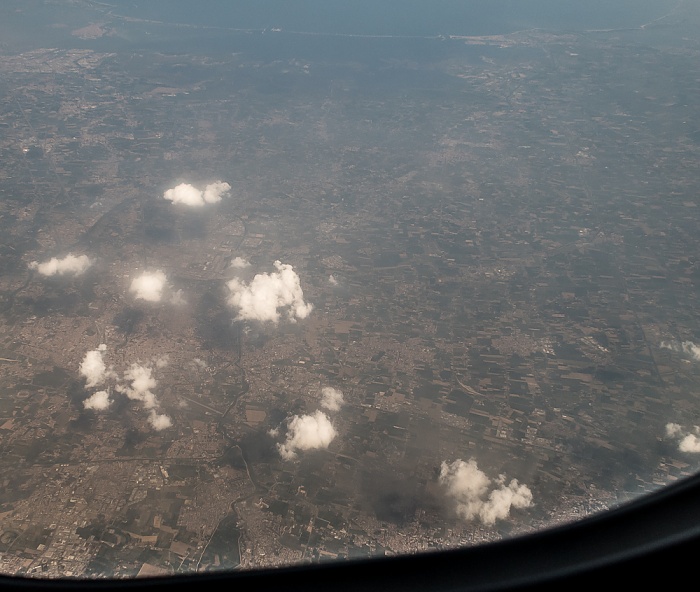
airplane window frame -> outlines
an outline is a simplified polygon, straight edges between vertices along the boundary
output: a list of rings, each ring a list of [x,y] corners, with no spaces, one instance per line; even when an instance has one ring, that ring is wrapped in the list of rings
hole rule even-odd
[[[647,586],[653,581],[680,581],[681,577],[695,575],[694,563],[687,560],[700,551],[700,473],[616,508],[563,526],[493,543],[455,550],[392,557],[256,570],[119,580],[37,579],[0,576],[0,591],[65,590],[190,590],[195,586],[219,587],[238,590],[303,589],[308,592],[333,588],[334,592],[357,590],[397,591],[414,590],[481,592],[505,590],[561,590],[563,586],[603,584],[622,579],[628,588],[634,585]]]

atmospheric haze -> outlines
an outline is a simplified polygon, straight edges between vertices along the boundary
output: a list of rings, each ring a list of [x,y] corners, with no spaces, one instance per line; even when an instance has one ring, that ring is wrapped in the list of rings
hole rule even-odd
[[[124,577],[236,569],[453,548],[525,533],[614,506],[632,490],[641,494],[694,473],[700,462],[700,236],[697,219],[700,190],[700,100],[700,3],[667,1],[668,10],[651,10],[649,1],[501,0],[406,4],[398,15],[368,1],[302,0],[305,10],[279,10],[283,2],[153,0],[138,2],[5,1],[0,10],[0,179],[0,471],[0,567],[28,576]]]

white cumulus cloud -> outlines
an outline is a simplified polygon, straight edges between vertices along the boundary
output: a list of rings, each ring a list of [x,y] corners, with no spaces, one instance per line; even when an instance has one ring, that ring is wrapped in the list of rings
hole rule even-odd
[[[680,425],[676,423],[668,423],[665,427],[667,436],[672,438],[678,436],[682,433],[682,429]]]
[[[686,341],[682,342],[661,342],[660,347],[684,354],[688,356],[695,361],[700,361],[700,347],[691,341]]]
[[[297,452],[313,449],[327,448],[337,433],[327,416],[321,410],[312,415],[295,416],[288,422],[286,439],[284,443],[276,445],[283,459],[290,460],[296,458]]]
[[[152,390],[156,388],[158,382],[153,378],[151,368],[133,362],[131,366],[124,374],[124,379],[131,384],[126,387],[120,386],[119,390],[127,395],[129,399],[134,400],[141,401],[147,409],[151,409],[157,406],[157,400]]]
[[[250,267],[251,264],[245,259],[239,256],[236,256],[231,262],[230,266],[231,268],[240,269],[244,269]]]
[[[220,202],[224,196],[227,196],[232,186],[225,182],[217,181],[206,186],[203,191],[198,189],[191,184],[183,183],[165,191],[163,198],[175,204],[179,204],[191,207],[202,207],[206,204],[211,204]]]
[[[167,278],[164,272],[158,270],[154,272],[145,272],[132,280],[130,287],[130,291],[136,299],[142,299],[151,302],[160,302],[164,290],[167,285]]]
[[[116,387],[116,391],[126,394],[129,399],[142,402],[144,408],[149,410],[148,422],[157,432],[172,426],[172,421],[170,417],[164,414],[159,414],[156,410],[159,404],[153,391],[157,386],[157,381],[153,376],[152,368],[138,363],[132,363],[130,367],[124,374],[124,380],[127,381],[127,386],[119,385]],[[155,359],[156,367],[163,368],[167,366],[167,356],[162,356]]]
[[[465,520],[479,519],[486,525],[493,525],[498,519],[505,519],[509,516],[511,508],[525,508],[531,506],[533,497],[530,489],[525,485],[513,478],[507,485],[505,475],[500,475],[494,482],[478,467],[476,462],[473,458],[466,462],[459,459],[451,463],[443,462],[440,469],[439,482],[446,487],[447,492],[456,503],[457,514]]]
[[[331,286],[337,286],[339,282],[338,281],[334,276],[332,273],[331,275],[329,275],[328,281]]]
[[[69,254],[61,259],[54,257],[42,263],[35,261],[29,264],[29,268],[37,271],[42,275],[46,276],[63,275],[73,275],[77,276],[83,274],[92,264],[91,260],[85,255],[76,256]]]
[[[331,387],[324,387],[321,392],[322,394],[321,406],[331,411],[338,411],[344,403],[343,393],[341,391]]]
[[[79,366],[79,371],[80,375],[86,378],[86,387],[91,388],[101,384],[111,375],[106,366],[103,358],[103,354],[106,350],[106,344],[100,344],[97,349],[87,352]]]
[[[667,437],[678,440],[678,447],[679,451],[687,453],[700,453],[700,426],[693,426],[692,430],[687,430],[677,423],[668,423],[665,427],[666,435]]]
[[[151,410],[148,421],[151,425],[156,431],[160,431],[168,428],[172,426],[172,422],[169,416],[162,414],[158,414],[155,410]]]
[[[694,434],[688,434],[679,442],[679,449],[681,452],[696,453],[700,453],[700,438]]]
[[[108,408],[112,401],[109,399],[109,395],[107,391],[97,391],[87,399],[83,403],[85,409],[100,410],[104,410]]]
[[[236,278],[227,283],[230,293],[228,301],[231,306],[238,308],[239,312],[238,318],[242,320],[253,320],[278,322],[280,317],[280,310],[285,310],[290,321],[306,318],[313,309],[313,305],[304,301],[303,291],[300,284],[300,279],[291,265],[275,261],[276,272],[257,274],[248,285]]]
[[[203,198],[206,203],[217,203],[221,201],[223,197],[227,196],[231,188],[230,184],[225,182],[217,181],[208,185],[207,185],[203,193]]]
[[[153,428],[159,431],[172,426],[172,420],[166,415],[157,413],[158,401],[153,391],[157,386],[157,381],[153,375],[152,366],[160,370],[168,366],[169,360],[167,355],[153,356],[148,365],[133,362],[124,373],[121,380],[111,365],[107,367],[104,361],[103,356],[107,349],[106,344],[100,344],[97,349],[87,352],[79,367],[80,375],[86,378],[86,387],[94,387],[108,382],[109,388],[94,393],[83,402],[84,408],[95,410],[106,410],[111,404],[110,392],[112,388],[117,392],[126,395],[129,399],[140,402],[145,410],[149,411],[148,421]]]

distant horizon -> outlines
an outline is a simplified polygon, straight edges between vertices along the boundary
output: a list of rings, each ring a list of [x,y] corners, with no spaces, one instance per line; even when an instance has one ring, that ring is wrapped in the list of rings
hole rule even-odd
[[[578,31],[601,28],[609,29],[638,27],[665,14],[678,4],[669,0],[620,0],[613,2],[594,0],[584,3],[573,0],[470,0],[466,1],[450,0],[429,3],[422,0],[389,0],[381,2],[361,0],[349,4],[339,0],[302,0],[293,3],[277,0],[262,3],[251,1],[233,3],[222,0],[193,5],[191,0],[156,0],[135,7],[133,0],[117,0],[115,13],[137,18],[158,20],[168,23],[182,23],[250,29],[280,28],[284,30],[337,34],[417,36],[462,35],[474,36],[507,34],[523,29],[536,28],[549,30]]]

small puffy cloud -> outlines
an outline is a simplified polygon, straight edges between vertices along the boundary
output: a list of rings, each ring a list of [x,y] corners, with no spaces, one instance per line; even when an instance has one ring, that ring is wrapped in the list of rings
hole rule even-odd
[[[344,403],[343,393],[341,391],[331,387],[325,387],[321,390],[322,394],[321,406],[331,411],[338,411]]]
[[[151,302],[159,302],[163,296],[163,291],[167,284],[167,278],[164,272],[158,270],[154,272],[145,272],[136,278],[132,280],[130,287],[130,291],[136,299],[142,299]]]
[[[107,348],[106,344],[100,344],[97,348],[86,353],[79,367],[79,372],[86,380],[86,387],[94,387],[104,383],[108,380],[117,378],[116,374],[111,367],[106,366],[103,356]],[[100,410],[104,410],[108,408],[112,401],[110,400],[108,391],[101,390],[95,393],[85,400],[83,403],[85,409]]]
[[[153,376],[151,367],[142,365],[138,363],[132,363],[130,367],[124,374],[124,380],[128,382],[127,386],[120,385],[115,388],[119,391],[126,394],[129,399],[142,402],[144,408],[149,410],[148,422],[157,432],[172,426],[172,421],[170,417],[164,414],[159,414],[156,410],[158,406],[158,402],[153,391],[157,386],[157,381]],[[167,366],[167,356],[162,356],[155,359],[155,363],[158,368],[162,368]]]
[[[163,198],[175,204],[179,204],[191,207],[202,207],[206,204],[213,204],[221,201],[223,197],[227,195],[231,188],[229,184],[221,181],[217,181],[206,186],[203,192],[190,184],[183,183],[165,191]]]
[[[161,369],[167,367],[169,364],[169,356],[166,354],[154,358],[154,362],[157,369]]]
[[[207,185],[203,193],[203,198],[206,203],[217,203],[221,201],[223,197],[229,193],[231,186],[225,182],[217,181],[208,185]]]
[[[155,410],[151,410],[148,421],[151,425],[156,431],[160,431],[168,428],[172,426],[172,422],[169,416],[162,414],[158,414]]]
[[[331,286],[337,286],[339,282],[338,281],[334,276],[332,273],[331,275],[329,275],[328,281]]]
[[[87,352],[79,368],[80,374],[87,379],[86,386],[90,387],[99,385],[109,381],[111,385],[108,390],[103,390],[96,392],[83,402],[85,408],[99,411],[107,409],[112,403],[109,392],[112,387],[117,392],[126,395],[129,399],[140,402],[145,409],[149,411],[148,420],[152,427],[158,431],[170,427],[173,423],[167,415],[157,413],[158,402],[153,391],[157,386],[157,382],[153,375],[152,367],[163,369],[169,365],[168,355],[152,356],[149,365],[134,363],[124,372],[122,381],[110,365],[108,369],[104,362],[103,355],[107,348],[105,344],[100,344],[97,349]]]
[[[688,356],[695,361],[700,362],[700,347],[691,341],[686,341],[682,342],[661,342],[661,346],[662,348],[671,350]]]
[[[694,434],[688,434],[680,441],[679,445],[679,449],[681,452],[694,453],[700,453],[700,438]]]
[[[79,367],[79,371],[80,375],[86,378],[86,387],[90,388],[102,384],[111,374],[104,363],[103,354],[106,349],[106,344],[100,344],[98,348],[86,353]]]
[[[312,415],[295,416],[288,422],[286,439],[284,443],[276,445],[283,459],[290,460],[296,458],[296,452],[313,449],[327,448],[337,433],[327,416],[321,410]]]
[[[285,309],[290,322],[306,318],[313,309],[313,305],[305,302],[299,278],[291,265],[275,261],[276,272],[257,274],[248,285],[236,278],[227,283],[230,293],[228,301],[231,306],[239,309],[238,319],[278,322],[280,317],[280,311]]]
[[[151,409],[157,406],[157,401],[155,396],[152,391],[157,385],[157,381],[153,378],[151,368],[133,362],[131,366],[124,374],[124,379],[130,383],[130,386],[124,387],[119,387],[120,391],[125,393],[129,399],[134,400],[141,401],[147,409]]]
[[[35,261],[29,264],[30,269],[38,271],[38,273],[45,276],[64,275],[71,275],[78,276],[83,274],[92,264],[91,260],[85,255],[76,256],[69,254],[61,259],[54,257],[42,263]]]
[[[189,184],[182,183],[173,188],[167,190],[163,195],[164,199],[168,200],[176,204],[181,204],[193,207],[202,207],[205,203],[202,196],[202,192],[193,186]]]
[[[666,435],[667,437],[678,440],[678,447],[679,451],[687,453],[700,453],[700,426],[693,426],[692,431],[684,429],[682,426],[676,423],[668,423],[665,427]]]
[[[97,391],[87,399],[83,403],[85,409],[100,410],[104,410],[108,408],[112,401],[109,399],[109,395],[107,391]]]
[[[665,427],[667,437],[673,438],[678,436],[682,433],[682,429],[680,425],[676,423],[668,423]]]
[[[684,348],[684,352],[691,356],[694,361],[700,361],[700,347],[694,343],[689,341],[687,341],[682,343],[682,347]]]
[[[250,267],[251,264],[245,259],[237,255],[231,262],[230,267],[236,269],[244,269]]]
[[[479,519],[486,525],[493,525],[498,519],[505,519],[509,516],[511,508],[525,508],[531,506],[533,497],[530,489],[525,485],[519,483],[515,478],[506,484],[506,479],[504,475],[493,481],[482,471],[478,467],[475,460],[471,459],[467,462],[459,459],[451,463],[443,462],[440,469],[439,481],[446,489],[448,494],[456,503],[457,514],[465,520]]]

